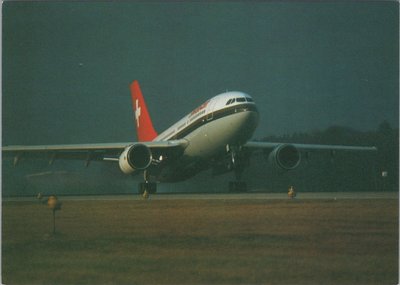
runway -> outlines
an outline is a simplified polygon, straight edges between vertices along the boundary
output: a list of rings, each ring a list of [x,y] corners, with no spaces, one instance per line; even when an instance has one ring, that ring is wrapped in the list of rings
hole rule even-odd
[[[398,194],[391,192],[375,193],[299,193],[296,200],[289,200],[286,193],[250,193],[231,194],[154,194],[146,201],[139,195],[81,196],[58,196],[63,206],[53,215],[47,204],[47,194],[39,201],[34,197],[14,199],[2,203],[2,259],[6,261],[2,269],[3,283],[10,284],[237,284],[277,284],[397,284],[398,270]]]
[[[271,193],[249,192],[247,193],[187,193],[178,194],[176,193],[171,194],[163,193],[150,195],[150,200],[247,200],[271,200],[288,199],[287,193]],[[399,199],[399,192],[306,192],[297,193],[297,200],[335,200],[358,199]],[[107,201],[130,200],[144,200],[140,194],[124,195],[93,195],[71,196],[58,196],[59,200],[71,201],[75,200],[80,201]],[[36,197],[6,197],[2,199],[4,202],[13,201],[37,201]]]

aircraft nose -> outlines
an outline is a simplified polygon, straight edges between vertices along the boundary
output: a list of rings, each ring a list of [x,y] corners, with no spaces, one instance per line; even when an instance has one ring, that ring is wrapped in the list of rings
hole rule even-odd
[[[240,132],[245,139],[243,140],[247,141],[250,137],[251,138],[254,132],[258,125],[259,121],[259,114],[257,110],[258,109],[252,109],[247,111],[243,113],[243,116],[242,125],[240,129]]]
[[[247,120],[249,124],[257,126],[259,119],[259,113],[257,107],[254,105],[250,106],[249,106],[246,111],[247,116]]]
[[[248,112],[248,116],[247,120],[249,125],[254,126],[254,130],[257,126],[259,121],[259,114],[257,108],[255,108],[255,109]]]

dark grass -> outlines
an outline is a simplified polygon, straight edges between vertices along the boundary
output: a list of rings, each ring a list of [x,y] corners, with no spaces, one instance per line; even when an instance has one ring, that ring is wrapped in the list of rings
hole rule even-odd
[[[398,200],[317,200],[313,201],[265,200],[150,200],[146,201],[64,201],[62,210],[56,214],[57,234],[52,236],[52,212],[42,204],[25,202],[3,202],[2,278],[4,284],[398,284]]]

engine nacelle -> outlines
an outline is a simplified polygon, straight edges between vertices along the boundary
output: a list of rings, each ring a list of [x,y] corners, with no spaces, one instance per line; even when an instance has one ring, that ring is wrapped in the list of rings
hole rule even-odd
[[[282,144],[275,148],[268,156],[268,162],[271,163],[274,167],[285,170],[291,170],[295,168],[300,164],[301,158],[300,152],[298,150],[295,146],[288,144]]]
[[[148,168],[151,164],[153,159],[152,154],[150,148],[143,144],[138,143],[127,147],[124,151],[119,158],[119,165],[121,170],[126,174],[130,174],[137,170],[143,170]]]

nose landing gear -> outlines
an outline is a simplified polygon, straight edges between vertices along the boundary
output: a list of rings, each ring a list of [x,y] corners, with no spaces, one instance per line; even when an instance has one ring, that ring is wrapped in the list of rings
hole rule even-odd
[[[230,181],[229,184],[229,192],[247,192],[247,186],[246,182],[242,181],[242,175],[244,171],[246,164],[246,158],[240,150],[241,149],[227,146],[227,150],[228,150],[231,156],[231,169],[233,169],[235,174],[236,181]]]

